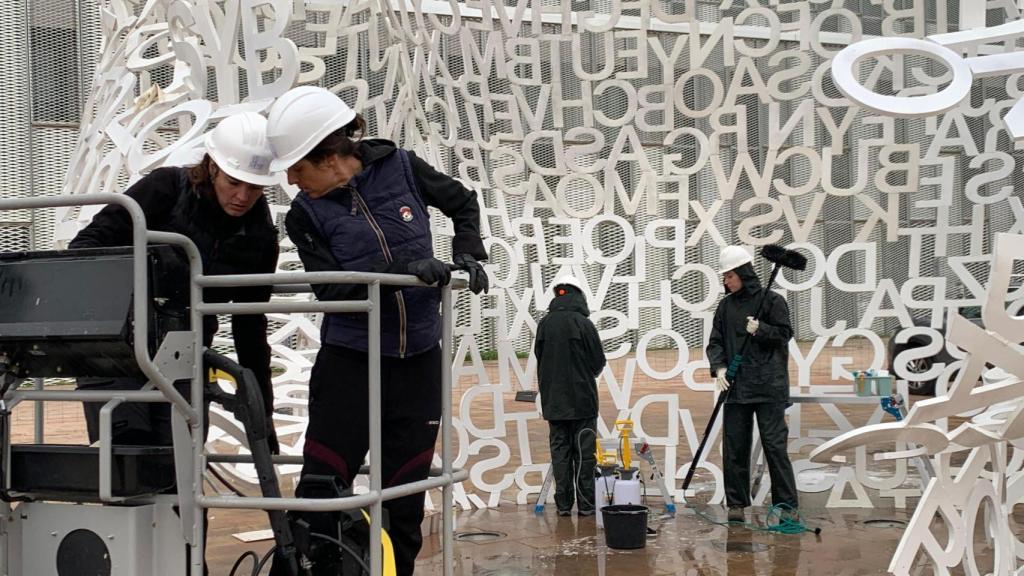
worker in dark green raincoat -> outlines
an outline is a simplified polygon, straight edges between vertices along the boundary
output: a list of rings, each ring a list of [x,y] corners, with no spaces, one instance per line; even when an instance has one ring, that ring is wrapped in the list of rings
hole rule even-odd
[[[787,450],[788,434],[785,411],[789,404],[788,344],[793,335],[788,305],[782,296],[774,292],[768,292],[760,319],[755,318],[763,288],[751,264],[752,258],[743,247],[729,245],[721,252],[720,267],[727,294],[717,306],[706,353],[712,375],[716,378],[716,391],[728,394],[724,409],[723,468],[725,491],[730,521],[743,521],[745,508],[751,505],[750,465],[753,425],[755,415],[771,481],[772,503],[797,510],[798,498],[794,474]],[[726,381],[726,372],[731,359],[739,352],[748,333],[751,339],[733,383]]]
[[[596,378],[604,368],[606,360],[597,329],[590,319],[588,303],[578,280],[570,276],[562,276],[553,284],[554,296],[547,313],[538,326],[534,350],[538,361],[539,387],[543,417],[549,422],[549,441],[556,489],[555,500],[559,516],[569,516],[575,502],[579,516],[593,515],[595,511],[594,498],[596,419],[598,412],[598,398]]]

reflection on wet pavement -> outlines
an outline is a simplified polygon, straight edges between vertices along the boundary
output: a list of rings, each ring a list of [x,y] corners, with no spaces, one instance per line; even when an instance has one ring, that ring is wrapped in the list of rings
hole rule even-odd
[[[508,536],[484,542],[457,542],[455,574],[462,576],[575,575],[681,575],[685,576],[748,575],[816,575],[841,576],[884,574],[902,533],[902,526],[863,523],[872,519],[908,521],[912,511],[890,509],[850,510],[803,509],[806,525],[823,529],[821,534],[783,535],[762,530],[713,524],[690,508],[681,507],[676,516],[650,515],[649,523],[658,533],[648,536],[646,548],[635,550],[617,550],[606,547],[603,531],[596,529],[595,518],[559,517],[552,510],[536,516],[531,507],[506,505],[494,510],[480,510],[457,515],[457,532],[496,531]],[[417,575],[442,574],[440,547],[437,534],[427,536],[417,567]],[[724,522],[726,517],[721,507],[698,505],[706,516]],[[754,525],[764,527],[765,508],[755,507],[747,519]]]

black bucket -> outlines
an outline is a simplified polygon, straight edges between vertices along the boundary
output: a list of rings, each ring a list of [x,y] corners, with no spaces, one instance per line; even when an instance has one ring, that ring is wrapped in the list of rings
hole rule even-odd
[[[646,542],[648,509],[646,506],[634,505],[609,505],[601,508],[606,543],[609,548],[620,549],[636,549],[645,547]]]

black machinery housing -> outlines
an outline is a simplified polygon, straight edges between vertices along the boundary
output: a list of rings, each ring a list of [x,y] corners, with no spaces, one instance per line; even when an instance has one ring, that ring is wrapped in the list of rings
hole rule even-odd
[[[133,325],[133,249],[126,247],[4,253],[0,255],[0,353],[7,356],[7,371],[18,378],[91,376],[112,377],[143,377],[142,372],[135,360]],[[147,249],[147,274],[149,285],[147,308],[149,354],[154,355],[167,332],[190,330],[188,262],[180,248],[154,244]]]

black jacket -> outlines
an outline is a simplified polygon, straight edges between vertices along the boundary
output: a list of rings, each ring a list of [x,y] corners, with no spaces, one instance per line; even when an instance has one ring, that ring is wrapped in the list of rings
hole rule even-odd
[[[452,220],[455,234],[452,243],[452,255],[466,253],[478,260],[486,260],[488,256],[480,236],[480,211],[475,192],[466,188],[453,178],[436,170],[409,150],[408,152],[413,174],[418,191],[427,205],[437,208],[446,216]],[[344,270],[332,255],[328,243],[305,210],[290,209],[286,216],[285,225],[288,236],[296,246],[306,272]],[[316,297],[319,301],[365,299],[367,295],[366,285],[332,285],[313,285]],[[380,138],[361,141],[357,153],[364,164],[369,164],[392,152],[396,148],[392,142]],[[409,261],[396,260],[389,265],[382,256],[378,265],[371,271],[382,273],[407,274]]]
[[[736,378],[728,393],[727,403],[739,403],[789,402],[788,343],[793,334],[787,302],[780,294],[768,291],[758,331],[753,335]],[[738,292],[726,295],[717,307],[706,353],[712,375],[726,370],[734,355],[740,352],[746,334],[747,316],[755,316],[763,288],[751,264],[745,264],[736,270],[744,285]]]
[[[595,379],[605,366],[606,360],[597,329],[589,318],[589,309],[584,296],[575,289],[569,289],[568,293],[553,300],[547,313],[538,325],[534,351],[538,361],[539,387],[543,416],[546,420],[574,420],[597,417],[598,413],[598,393]]]
[[[186,168],[167,167],[155,170],[130,187],[125,194],[137,201],[144,212],[149,230],[179,233],[188,237],[195,243],[202,257],[204,275],[271,273],[275,271],[279,251],[278,234],[272,220],[268,203],[263,196],[243,217],[232,217],[221,209],[208,185],[195,189],[188,180]],[[232,331],[239,364],[254,371],[266,398],[271,398],[270,349],[267,340],[267,318],[261,314],[232,316]],[[109,205],[94,216],[90,224],[71,241],[69,248],[130,246],[132,242],[132,226],[129,214],[119,205]],[[265,302],[270,299],[271,286],[204,289],[204,301],[213,303],[236,302]],[[216,316],[204,316],[204,345],[210,346],[219,326]],[[271,402],[266,402],[268,412],[272,409]]]

